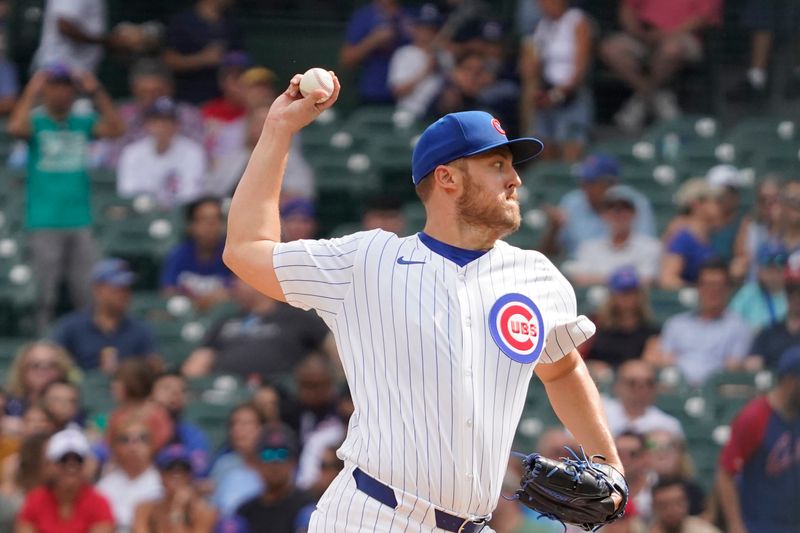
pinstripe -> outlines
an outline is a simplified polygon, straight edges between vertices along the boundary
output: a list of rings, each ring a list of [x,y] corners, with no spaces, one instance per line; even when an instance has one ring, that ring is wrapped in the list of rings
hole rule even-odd
[[[330,487],[325,504],[315,525],[316,531],[431,531],[433,506],[464,516],[488,514],[496,504],[515,429],[524,406],[534,363],[522,364],[505,356],[488,332],[488,311],[500,297],[514,292],[526,295],[539,308],[545,325],[538,342],[549,340],[539,356],[542,363],[556,360],[594,333],[592,322],[576,315],[574,292],[568,282],[543,255],[498,242],[494,249],[462,267],[428,248],[415,236],[403,238],[377,230],[339,239],[278,244],[273,257],[276,275],[290,304],[319,312],[334,332],[355,407],[345,441],[337,453],[350,465],[356,465],[404,495],[399,510],[367,503],[368,497],[358,492],[352,479],[340,479]],[[415,263],[397,264],[398,257]]]

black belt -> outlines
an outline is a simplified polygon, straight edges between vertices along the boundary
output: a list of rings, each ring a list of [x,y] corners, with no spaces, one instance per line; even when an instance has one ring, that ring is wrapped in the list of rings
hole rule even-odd
[[[376,479],[363,472],[360,468],[356,468],[353,473],[357,488],[374,499],[392,508],[396,508],[398,503],[393,489]],[[439,509],[435,509],[436,527],[442,529],[455,533],[480,533],[487,525],[486,520],[482,519],[476,520],[464,519],[458,516],[452,515]]]

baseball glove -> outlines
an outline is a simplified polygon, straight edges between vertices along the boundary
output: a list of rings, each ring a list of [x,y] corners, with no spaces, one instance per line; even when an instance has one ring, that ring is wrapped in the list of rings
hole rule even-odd
[[[515,494],[516,499],[545,517],[557,520],[565,524],[573,524],[587,531],[595,531],[604,525],[619,519],[624,513],[628,497],[627,482],[621,473],[608,464],[595,462],[595,459],[605,460],[603,456],[595,455],[588,459],[581,448],[582,458],[572,450],[567,448],[573,458],[564,458],[560,461],[546,458],[536,453],[522,457],[525,471],[521,480],[521,485]],[[617,508],[612,497],[616,492],[623,500]]]

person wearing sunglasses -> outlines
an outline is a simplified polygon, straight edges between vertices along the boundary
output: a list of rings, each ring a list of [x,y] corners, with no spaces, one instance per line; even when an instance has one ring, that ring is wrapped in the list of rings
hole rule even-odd
[[[8,372],[7,385],[8,398],[6,404],[6,414],[13,417],[21,417],[25,411],[27,407],[40,401],[47,386],[54,381],[70,379],[76,373],[76,368],[67,352],[59,346],[49,341],[39,340],[22,346],[18,351]]]
[[[198,467],[202,468],[205,458],[199,457],[181,444],[173,444],[161,451],[156,458],[156,462],[164,489],[164,494],[161,499],[145,502],[138,505],[135,511],[132,533],[209,533],[213,531],[217,515],[215,509],[199,496],[194,485],[198,472]]]
[[[634,359],[625,362],[618,369],[616,382],[614,386],[614,398],[607,398],[605,404],[609,427],[613,435],[619,435],[626,431],[633,431],[643,434],[659,429],[663,429],[679,436],[684,436],[681,424],[676,418],[666,413],[654,405],[656,393],[656,375],[652,366],[645,361]]]
[[[294,484],[294,473],[297,462],[298,450],[297,439],[289,428],[275,428],[266,430],[261,439],[259,457],[259,472],[264,483],[264,492],[240,506],[232,522],[231,530],[238,533],[264,531],[272,533],[293,533],[304,527],[300,518],[311,516],[307,511],[314,501],[310,495],[297,489]]]
[[[143,417],[135,412],[112,420],[108,433],[113,463],[106,466],[106,473],[102,476],[97,485],[98,490],[107,497],[111,504],[120,532],[128,532],[133,522],[134,510],[140,503],[161,498],[164,493],[160,475],[154,464],[154,456],[155,450],[152,430]]]
[[[90,445],[81,432],[74,429],[66,429],[52,436],[45,449],[46,466],[46,483],[28,493],[15,525],[15,533],[112,533],[115,527],[113,514],[108,500],[88,483],[85,473],[84,464],[91,456]]]

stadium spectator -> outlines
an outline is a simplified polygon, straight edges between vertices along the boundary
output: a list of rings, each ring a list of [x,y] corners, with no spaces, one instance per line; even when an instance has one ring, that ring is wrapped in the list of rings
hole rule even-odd
[[[778,240],[779,225],[781,212],[780,197],[780,184],[775,175],[766,175],[759,183],[756,190],[756,200],[755,211],[750,217],[748,224],[742,227],[743,236],[737,238],[746,241],[747,253],[750,260],[748,276],[749,281],[754,279],[757,268],[753,259],[757,257],[759,249],[768,241]]]
[[[483,53],[472,51],[466,53],[458,58],[455,66],[447,74],[439,92],[433,100],[428,112],[431,117],[436,118],[449,113],[478,108],[489,110],[500,118],[501,123],[516,124],[516,111],[512,117],[502,111],[506,108],[508,96],[499,85],[495,74],[490,70],[487,58]],[[518,95],[514,94],[515,100]]]
[[[58,345],[46,340],[41,340],[23,345],[18,351],[8,370],[7,384],[6,389],[7,393],[5,414],[14,417],[21,417],[28,406],[41,402],[44,391],[49,384],[57,381],[71,379],[75,374],[75,366],[68,353]]]
[[[702,34],[704,30],[717,25],[721,22],[721,0],[680,0],[668,3],[657,0],[625,0],[619,3],[619,21],[622,31],[605,39],[600,45],[600,56],[609,67],[633,90],[633,94],[615,117],[617,124],[627,130],[636,131],[641,127],[651,106],[658,119],[666,120],[674,118],[680,114],[676,96],[668,87],[681,68],[688,63],[698,63],[703,57]]]
[[[244,104],[241,77],[245,70],[251,66],[251,60],[246,53],[239,51],[228,52],[223,58],[218,73],[218,80],[220,96],[205,103],[201,109],[202,115],[208,130],[213,130],[217,124],[225,124],[242,118],[246,111]]]
[[[66,380],[57,380],[47,385],[42,393],[41,405],[48,414],[50,419],[53,421],[56,431],[60,431],[69,427],[80,429],[79,419],[81,414],[80,391],[75,384]]]
[[[782,354],[776,368],[777,382],[772,390],[748,403],[737,416],[731,427],[731,436],[721,454],[716,486],[728,533],[754,532],[787,533],[796,531],[800,520],[800,508],[797,504],[796,482],[800,477],[800,462],[796,456],[800,440],[800,347],[795,346]]]
[[[652,516],[652,503],[650,489],[654,481],[650,464],[649,451],[647,450],[644,436],[638,433],[627,431],[615,437],[615,443],[624,468],[629,490],[629,497],[625,514],[619,530],[611,529],[618,532],[647,531],[642,522],[647,523]]]
[[[188,402],[186,380],[179,372],[167,372],[159,375],[155,380],[151,394],[153,401],[163,407],[170,416],[174,427],[174,436],[171,443],[179,445],[184,449],[190,460],[195,474],[202,475],[208,470],[211,448],[207,435],[200,427],[185,419],[184,412]]]
[[[0,484],[0,531],[13,531],[15,520],[28,494],[34,489],[42,485],[45,480],[45,448],[50,438],[50,434],[36,434],[19,441],[15,441],[17,445],[13,454],[2,458],[2,480]]]
[[[703,178],[695,178],[684,183],[676,194],[678,204],[686,213],[680,228],[676,229],[666,242],[659,278],[659,283],[662,288],[672,290],[697,283],[699,271],[703,263],[715,257],[715,251],[711,243],[711,233],[720,224],[721,210],[720,198],[722,189],[709,185]]]
[[[302,448],[309,436],[323,424],[332,422],[342,424],[338,416],[338,400],[335,386],[333,365],[329,359],[319,354],[312,354],[305,358],[297,367],[294,372],[294,380],[297,392],[282,405],[282,419],[297,435]],[[343,433],[340,438],[344,437]]]
[[[800,345],[800,255],[796,251],[788,260],[784,275],[784,279],[787,308],[785,318],[779,322],[768,326],[758,332],[748,352],[754,357],[753,366],[771,369],[776,368],[780,356],[787,350],[793,346]]]
[[[569,263],[570,276],[575,285],[584,286],[608,283],[611,274],[624,266],[632,266],[642,284],[648,286],[656,279],[661,251],[661,242],[653,236],[636,233],[633,225],[636,214],[637,192],[625,185],[614,185],[605,192],[601,215],[608,228],[608,235],[584,241],[578,246],[574,262]]]
[[[110,502],[117,527],[123,531],[130,531],[133,522],[135,507],[141,503],[161,498],[163,494],[163,488],[159,474],[154,465],[155,448],[153,442],[153,435],[144,419],[135,414],[111,421],[108,434],[112,454],[113,466],[98,480],[97,488]]]
[[[196,0],[194,6],[173,16],[168,23],[166,48],[163,54],[163,60],[175,73],[177,99],[198,105],[213,99],[219,95],[217,80],[217,72],[227,52],[243,50],[243,32],[234,18],[226,12],[234,0]]]
[[[215,461],[208,477],[215,484],[211,500],[222,516],[231,516],[240,505],[263,491],[262,480],[258,472],[259,458],[259,444],[265,421],[257,407],[250,403],[244,403],[234,408],[228,416],[228,436],[226,449]]]
[[[203,197],[188,204],[185,209],[186,228],[186,238],[172,249],[165,259],[161,273],[161,292],[166,296],[181,294],[190,298],[195,308],[201,311],[205,311],[229,298],[229,288],[233,275],[222,261],[222,250],[224,246],[224,222],[221,203],[216,197]]]
[[[626,432],[635,432],[643,435],[658,429],[663,429],[678,436],[684,435],[681,424],[676,418],[664,412],[654,405],[656,393],[656,373],[650,364],[641,360],[628,360],[619,367],[614,388],[614,398],[606,398],[605,405],[610,430],[613,435],[620,435]]]
[[[5,115],[9,113],[15,105],[19,90],[19,83],[17,67],[8,57],[8,18],[11,6],[9,0],[2,0],[0,3],[0,115]]]
[[[795,30],[800,22],[800,6],[794,1],[777,1],[748,0],[742,7],[740,14],[740,25],[743,29],[750,30],[750,55],[749,66],[744,77],[726,94],[731,101],[749,101],[758,102],[768,99],[770,82],[769,67],[774,43],[782,41],[800,51],[800,45]],[[800,96],[800,56],[795,56],[784,90],[784,98],[794,99]]]
[[[37,434],[43,434],[52,435],[55,431],[55,425],[49,414],[40,403],[29,405],[22,416],[22,420],[20,436],[24,439]]]
[[[148,133],[145,137],[125,147],[121,152],[117,172],[117,192],[122,197],[132,197],[143,194],[153,197],[161,207],[167,209],[190,202],[205,192],[206,155],[201,144],[179,134],[178,109],[174,101],[166,97],[161,97],[145,112],[145,127]]]
[[[791,179],[784,183],[780,193],[779,236],[784,245],[790,253],[800,249],[800,180],[796,179]]]
[[[191,377],[203,376],[213,371],[238,375],[246,378],[257,374],[265,381],[290,372],[310,351],[321,350],[328,354],[336,353],[329,330],[322,320],[312,313],[299,310],[262,295],[241,280],[235,278],[232,288],[232,296],[239,308],[235,315],[222,318],[212,325],[201,347],[193,352],[182,367],[184,375]]]
[[[136,507],[131,533],[212,533],[216,520],[216,512],[198,493],[195,485],[197,474],[189,450],[176,443],[166,448],[159,453],[156,460],[163,488],[163,495],[161,499],[143,502]]]
[[[281,202],[280,211],[282,236],[284,242],[288,242],[301,239],[311,239],[316,236],[317,228],[316,211],[314,203],[310,200],[305,198],[286,198]]]
[[[541,248],[542,252],[552,254],[562,251],[572,258],[582,241],[602,237],[609,232],[601,216],[601,212],[604,205],[606,191],[619,181],[621,170],[619,161],[612,156],[605,154],[592,154],[585,159],[579,170],[580,188],[568,192],[560,201],[558,207],[544,206],[549,222]],[[652,208],[647,198],[636,191],[636,215],[633,225],[635,233],[651,236],[655,234],[655,223]]]
[[[33,66],[37,69],[58,63],[63,63],[76,70],[90,72],[96,71],[102,59],[104,50],[132,50],[140,48],[144,44],[141,34],[122,25],[115,27],[111,32],[107,32],[107,9],[106,0],[51,0],[46,3],[43,16],[43,22],[39,46],[33,59]]]
[[[150,326],[141,320],[131,317],[128,313],[131,296],[131,286],[136,278],[125,260],[113,258],[100,260],[91,270],[92,288],[94,304],[90,309],[75,311],[63,317],[55,326],[52,333],[52,340],[66,349],[73,357],[77,365],[84,370],[99,369],[107,373],[114,372],[120,360],[131,357],[154,357],[156,353],[155,341]]]
[[[294,533],[304,524],[299,524],[298,517],[311,515],[302,512],[307,506],[313,506],[313,499],[308,493],[296,489],[293,482],[293,472],[297,462],[298,450],[297,442],[292,434],[285,430],[274,429],[266,431],[260,440],[258,456],[259,460],[258,469],[263,481],[264,488],[263,493],[246,502],[237,509],[236,514],[237,522],[246,524],[244,531],[268,531],[278,533]]]
[[[361,218],[361,230],[368,231],[375,229],[379,229],[400,235],[406,235],[407,227],[407,221],[403,209],[403,205],[402,201],[399,197],[391,195],[378,195],[368,199],[366,203],[364,212]]]
[[[649,530],[652,533],[721,533],[720,530],[699,517],[689,515],[689,500],[685,485],[682,480],[675,478],[662,478],[651,488],[654,520],[653,524]]]
[[[147,426],[150,446],[156,452],[172,441],[176,436],[173,420],[165,407],[153,398],[153,389],[158,375],[152,363],[142,359],[135,358],[123,360],[114,374],[111,384],[113,396],[117,403],[117,407],[111,414],[109,418],[109,426],[128,423],[133,419],[142,420]]]
[[[109,146],[99,148],[99,158],[104,166],[111,168],[117,167],[122,150],[127,146],[147,136],[148,132],[145,125],[147,113],[158,99],[165,97],[172,98],[174,94],[174,80],[171,72],[159,59],[143,58],[132,65],[129,76],[129,85],[132,101],[122,104],[117,111],[126,125],[126,133],[118,139],[111,141],[103,141]],[[179,101],[176,103],[177,113],[178,134],[198,142],[203,142],[205,133],[203,119],[198,108],[188,103]]]
[[[630,267],[623,267],[612,274],[608,286],[610,294],[598,310],[594,319],[597,326],[597,332],[582,349],[590,367],[603,370],[610,368],[615,369],[627,361],[633,359],[648,358],[650,352],[657,349],[659,329],[654,323],[646,291],[640,282],[635,270]]]
[[[711,234],[710,241],[715,257],[729,263],[732,276],[738,281],[746,277],[749,261],[746,242],[739,237],[746,234],[746,225],[750,223],[747,216],[740,210],[740,189],[743,185],[739,170],[731,165],[724,164],[712,167],[706,174],[706,180],[710,186],[721,189],[720,200],[720,219]]]
[[[412,42],[397,49],[392,55],[388,70],[388,83],[397,102],[397,109],[407,112],[415,119],[423,118],[433,99],[438,94],[443,80],[439,66],[435,41],[438,30],[442,22],[441,14],[435,4],[424,4],[416,15],[412,28]]]
[[[705,490],[694,480],[695,474],[694,466],[691,456],[688,451],[686,441],[680,436],[665,429],[657,429],[646,434],[646,445],[650,455],[651,465],[655,474],[661,479],[669,479],[678,480],[682,483],[687,495],[689,504],[689,514],[694,516],[702,513],[705,509]]]
[[[115,110],[112,100],[93,75],[86,73],[76,76],[65,65],[55,65],[33,75],[10,117],[7,128],[11,135],[27,139],[29,143],[25,224],[29,234],[27,238],[38,286],[38,297],[36,323],[39,331],[43,331],[50,322],[56,305],[59,284],[63,278],[68,282],[73,307],[81,307],[89,303],[90,291],[88,274],[97,255],[95,243],[90,230],[92,219],[89,182],[87,171],[86,148],[91,137],[115,137],[124,133],[124,125]],[[91,96],[100,113],[99,119],[94,113],[78,113],[72,107],[78,89]],[[33,108],[40,96],[42,107]]]
[[[115,522],[109,502],[102,494],[88,483],[84,471],[84,464],[91,456],[90,444],[78,430],[66,429],[54,435],[46,445],[46,483],[28,493],[17,519],[15,533],[73,532],[78,533],[112,533],[115,529]]]
[[[318,474],[314,482],[307,490],[315,499],[319,499],[331,484],[344,467],[344,461],[337,456],[337,451],[340,445],[334,444],[324,449],[319,461]]]
[[[752,338],[752,333],[747,323],[737,315],[727,310],[730,291],[730,279],[726,264],[713,260],[702,265],[699,270],[697,283],[698,299],[697,309],[678,314],[665,322],[661,337],[661,353],[653,353],[652,362],[659,366],[676,365],[691,384],[700,384],[716,371],[741,369]]]
[[[757,273],[757,280],[746,282],[735,294],[729,306],[730,310],[744,319],[751,327],[754,332],[773,326],[783,321],[787,312],[787,303],[784,278],[787,260],[787,253],[782,244],[774,242],[764,242],[756,255]]]
[[[351,16],[348,22],[345,37],[345,42],[340,51],[340,63],[347,69],[352,70],[358,68],[358,95],[362,103],[392,103],[393,97],[388,78],[389,64],[393,53],[400,47],[408,43],[410,39],[410,31],[413,20],[412,16],[399,0],[374,0],[368,4],[356,10]]]
[[[586,84],[586,76],[590,68],[592,55],[592,28],[589,19],[580,9],[571,7],[569,0],[539,0],[538,5],[542,16],[533,34],[523,39],[521,44],[519,69],[522,80],[521,123],[525,125],[522,131],[528,131],[544,141],[545,149],[542,156],[546,158],[557,158],[572,162],[580,160],[588,140],[593,118],[593,105],[591,93]]]
[[[265,426],[282,425],[281,417],[281,406],[280,395],[277,389],[272,385],[266,384],[262,384],[253,392],[252,401],[253,405],[257,408],[264,421]]]

